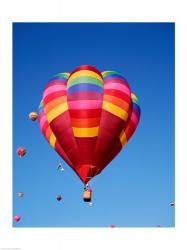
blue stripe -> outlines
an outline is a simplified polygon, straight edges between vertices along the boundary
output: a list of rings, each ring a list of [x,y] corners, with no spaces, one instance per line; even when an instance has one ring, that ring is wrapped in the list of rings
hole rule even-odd
[[[92,91],[102,93],[104,92],[103,88],[102,88],[98,86],[93,84],[81,83],[70,87],[69,89],[68,87],[67,94],[69,94],[75,92],[77,92],[81,91],[79,92],[86,91]]]
[[[39,114],[40,113],[43,111],[43,107],[39,107],[38,110]]]
[[[141,109],[140,111],[140,106],[133,102],[133,108],[137,109],[139,112],[140,114]]]
[[[119,74],[111,74],[113,75],[109,75],[103,76],[103,79],[106,80],[110,78],[119,78],[125,81],[128,81],[126,79]]]

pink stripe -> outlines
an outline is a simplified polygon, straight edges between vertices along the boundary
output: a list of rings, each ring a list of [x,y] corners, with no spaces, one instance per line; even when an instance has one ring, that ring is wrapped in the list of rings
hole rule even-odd
[[[74,92],[70,94],[67,95],[67,97],[68,101],[83,100],[102,100],[103,98],[103,94],[95,92],[84,91],[82,92]]]
[[[45,87],[46,90],[49,86],[50,87],[56,85],[65,85],[66,86],[67,79],[66,81],[65,81],[61,79],[57,80],[55,80],[49,81]]]
[[[136,128],[138,124],[139,120],[138,122],[137,116],[133,113],[131,114],[131,118],[130,118],[133,123],[135,127]]]
[[[102,101],[94,100],[79,100],[77,101],[69,101],[68,104],[69,109],[78,109],[76,110],[84,109],[82,110],[89,109],[98,109],[102,107]]]
[[[131,93],[129,88],[125,85],[120,83],[111,83],[104,85],[104,90],[107,89],[112,89],[120,91],[128,95],[129,96],[130,96],[130,92]]]
[[[59,91],[66,90],[66,86],[62,85],[55,85],[53,86],[52,86],[44,90],[43,97],[43,99],[48,95],[55,92]]]
[[[105,84],[113,83],[113,82],[117,83],[121,83],[127,85],[128,88],[129,86],[129,85],[127,81],[120,78],[114,77],[110,78],[109,78],[105,80],[104,81]]]
[[[43,111],[42,114],[43,113],[40,117],[39,124],[40,128],[42,129],[44,125],[47,120],[46,121],[46,117]],[[40,113],[40,114],[41,114],[42,113]]]

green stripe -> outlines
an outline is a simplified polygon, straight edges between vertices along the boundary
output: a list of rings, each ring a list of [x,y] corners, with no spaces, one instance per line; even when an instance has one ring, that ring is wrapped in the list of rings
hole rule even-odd
[[[118,72],[114,71],[110,71],[102,73],[103,76],[106,76],[114,74],[120,74]]]
[[[137,104],[138,104],[138,99],[133,97],[132,96],[132,101]]]
[[[103,88],[103,82],[101,81],[96,78],[89,76],[82,76],[75,78],[69,81],[68,82],[67,86],[68,88],[74,85],[81,83],[85,83],[94,84],[99,86]]]
[[[70,76],[68,74],[64,73],[59,73],[54,76],[56,77],[61,77],[68,78]]]

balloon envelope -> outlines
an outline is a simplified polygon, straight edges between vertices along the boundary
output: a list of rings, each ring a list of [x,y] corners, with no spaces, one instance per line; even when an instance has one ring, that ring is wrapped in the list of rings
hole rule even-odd
[[[29,119],[33,121],[37,120],[38,114],[35,112],[30,112],[29,115]]]
[[[22,198],[24,194],[22,193],[24,192],[18,192],[18,197],[21,198]]]
[[[15,215],[14,218],[15,223],[16,222],[19,222],[21,218],[19,215]]]
[[[56,198],[59,202],[60,201],[62,200],[62,196],[61,195],[57,195]]]
[[[88,183],[93,177],[97,175],[107,166],[126,144],[132,136],[138,125],[140,117],[140,109],[137,97],[132,92],[126,79],[120,73],[113,71],[107,71],[101,72],[92,66],[86,65],[82,65],[75,69],[71,74],[67,73],[60,73],[54,76],[47,84],[44,90],[42,100],[39,107],[39,114],[38,121],[41,130],[46,139],[56,151],[78,175],[84,184]]]
[[[110,227],[112,228],[116,227],[115,224],[111,224]]]
[[[21,157],[23,157],[26,153],[26,149],[24,147],[20,147],[16,149],[18,150],[16,151],[18,156]]]

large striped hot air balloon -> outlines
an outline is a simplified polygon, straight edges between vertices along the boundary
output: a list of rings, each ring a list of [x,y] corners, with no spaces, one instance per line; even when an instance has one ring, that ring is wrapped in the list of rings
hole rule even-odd
[[[80,178],[84,184],[88,183],[92,178],[100,173],[107,165],[120,151],[128,141],[137,127],[140,117],[140,109],[137,97],[132,93],[129,85],[125,78],[120,74],[114,71],[105,71],[101,73],[94,67],[87,65],[82,65],[75,69],[71,74],[67,73],[59,73],[48,82],[44,90],[42,100],[39,107],[39,113],[38,120],[41,131],[47,140],[60,156],[64,159]]]

